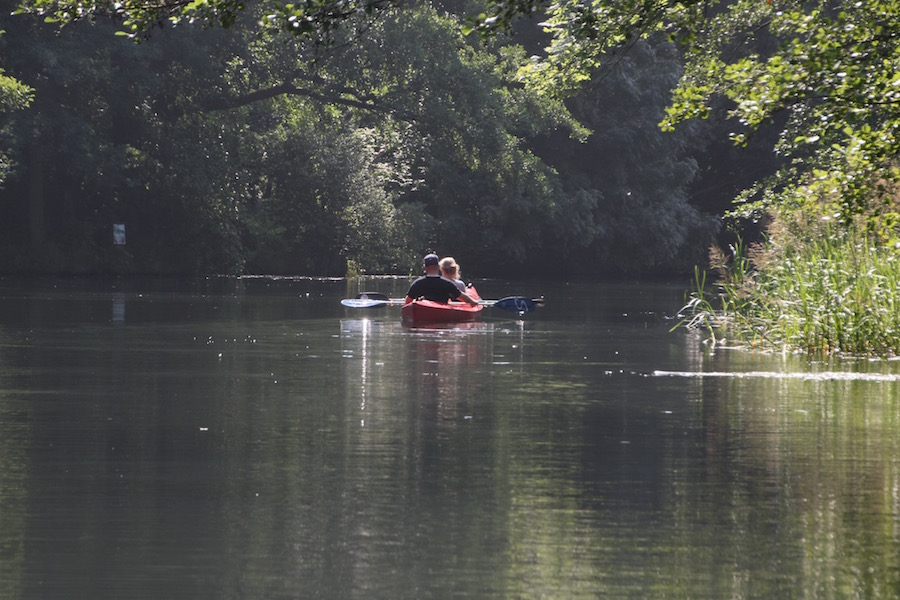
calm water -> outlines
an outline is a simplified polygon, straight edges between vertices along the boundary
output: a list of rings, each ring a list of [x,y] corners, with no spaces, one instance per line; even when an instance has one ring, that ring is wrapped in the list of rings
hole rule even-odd
[[[402,295],[402,281],[208,280],[197,282],[0,281],[0,597],[69,599],[492,598],[900,598],[900,363],[848,361],[810,362],[800,357],[721,350],[711,355],[697,336],[669,330],[684,293],[680,286],[479,283],[482,297],[545,294],[548,305],[522,320],[496,309],[469,326],[428,330],[402,327],[396,307],[353,311],[338,301],[365,289]]]

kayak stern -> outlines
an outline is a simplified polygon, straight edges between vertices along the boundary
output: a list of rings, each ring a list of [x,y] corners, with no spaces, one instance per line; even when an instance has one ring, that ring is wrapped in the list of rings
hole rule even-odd
[[[435,323],[462,322],[475,320],[483,309],[483,305],[472,305],[466,302],[457,302],[441,303],[423,299],[419,299],[405,303],[402,308],[402,320],[407,323]],[[481,300],[474,287],[469,287],[466,292],[475,299]]]

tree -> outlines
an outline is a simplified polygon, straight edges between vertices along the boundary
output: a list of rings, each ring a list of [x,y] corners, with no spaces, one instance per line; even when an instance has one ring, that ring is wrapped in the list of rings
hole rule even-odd
[[[856,214],[876,209],[890,192],[884,181],[897,179],[898,129],[900,114],[900,75],[896,74],[900,51],[900,4],[895,1],[854,2],[844,1],[745,0],[710,2],[604,2],[594,5],[563,1],[548,8],[546,24],[553,37],[546,56],[532,61],[523,78],[548,94],[572,89],[642,36],[665,32],[681,41],[687,64],[662,124],[666,130],[694,117],[706,118],[719,102],[726,101],[732,141],[742,146],[763,127],[776,122],[782,131],[773,149],[786,163],[775,175],[760,180],[740,197],[746,214],[802,208],[825,214],[836,212],[849,221]],[[500,26],[511,14],[530,12],[544,5],[527,1],[519,3],[494,3],[497,13],[478,22],[483,29]]]
[[[742,197],[789,207],[811,198],[833,202],[845,217],[868,207],[881,193],[877,182],[898,176],[890,163],[898,151],[896,66],[900,12],[896,0],[880,0],[862,3],[840,0],[805,2],[798,0],[688,0],[677,1],[613,0],[586,4],[575,0],[488,0],[484,12],[472,20],[468,29],[488,33],[508,28],[519,15],[540,15],[551,39],[545,55],[532,60],[521,79],[547,94],[570,93],[612,63],[642,36],[667,34],[683,44],[687,65],[663,124],[668,129],[689,118],[707,116],[718,98],[728,100],[732,140],[741,145],[761,126],[783,114],[786,118],[775,151],[789,158],[787,166]],[[76,0],[25,0],[22,9],[66,21],[108,13],[119,17],[131,33],[138,34],[159,23],[177,23],[190,20],[231,25],[245,5],[231,0],[108,3]],[[262,23],[324,43],[344,24],[358,31],[395,3],[386,0],[358,1],[319,0],[289,4],[268,0],[261,5]],[[756,43],[763,35],[779,42],[771,51],[760,52]]]
[[[0,67],[0,118],[9,112],[27,108],[33,99],[33,89],[16,79],[5,74],[4,68]],[[0,188],[13,168],[12,162],[5,149],[8,144],[9,132],[6,122],[0,122]],[[0,29],[0,36],[6,33]]]
[[[609,80],[643,108],[636,112],[600,85],[573,104],[596,130],[594,141],[583,144],[588,132],[573,119],[559,96],[549,95],[538,85],[524,86],[515,76],[526,54],[502,37],[482,43],[461,34],[459,19],[424,6],[378,4],[366,20],[345,13],[314,31],[328,31],[327,39],[301,30],[296,37],[265,38],[241,24],[205,32],[178,26],[154,32],[154,43],[136,44],[153,68],[144,74],[139,60],[134,63],[140,82],[124,83],[136,93],[105,101],[122,109],[103,111],[138,121],[135,140],[126,140],[102,118],[88,129],[102,133],[96,146],[122,150],[123,159],[105,171],[122,174],[133,217],[155,211],[158,217],[137,222],[179,242],[165,247],[187,249],[200,265],[238,268],[243,259],[254,270],[302,268],[306,272],[334,272],[349,260],[365,269],[403,270],[418,261],[403,262],[426,246],[445,249],[489,272],[540,263],[548,268],[588,248],[593,261],[622,270],[664,267],[682,263],[691,244],[703,246],[712,228],[685,199],[684,189],[696,168],[685,156],[684,136],[672,144],[660,143],[656,122],[661,119],[666,87],[680,68],[671,50],[661,60],[656,50],[634,54]],[[105,5],[31,2],[27,9],[74,20],[108,9],[126,19],[140,4]],[[247,7],[241,14],[264,23],[277,5],[265,2]],[[580,161],[585,152],[607,158],[600,164]],[[157,266],[178,264],[175,256],[156,256]],[[61,30],[63,38],[85,28],[70,23]],[[615,149],[641,141],[629,158]],[[122,190],[97,197],[120,198]],[[80,190],[98,183],[83,181]],[[660,227],[649,234],[649,222]]]
[[[700,169],[692,155],[700,145],[696,139],[704,137],[699,126],[692,124],[671,133],[661,131],[658,124],[664,113],[671,87],[676,84],[681,73],[681,63],[673,45],[666,42],[652,44],[642,39],[611,68],[585,86],[568,101],[574,115],[594,132],[580,148],[551,139],[542,155],[549,156],[567,190],[596,198],[589,211],[596,228],[592,239],[577,255],[581,258],[574,267],[587,273],[684,272],[702,259],[719,226],[718,217],[702,214],[688,196],[689,186]],[[553,256],[558,263],[562,257]]]
[[[28,18],[13,19],[3,45],[11,71],[35,87],[35,99],[29,110],[12,115],[10,127],[21,166],[19,175],[9,181],[2,208],[3,245],[23,249],[8,268],[79,272],[122,267],[147,271],[185,272],[202,263],[207,271],[225,271],[235,255],[228,243],[215,244],[216,263],[210,264],[198,243],[218,225],[225,241],[225,219],[203,218],[197,212],[209,207],[208,216],[234,214],[219,208],[228,189],[227,169],[213,159],[226,155],[215,148],[227,144],[220,133],[233,130],[194,113],[183,110],[215,69],[209,38],[232,34],[216,30],[193,36],[169,36],[164,45],[138,45],[113,37],[109,26],[74,27],[59,31]],[[128,246],[112,248],[112,223],[127,223]],[[168,194],[176,187],[182,195]]]
[[[460,230],[474,240],[484,224],[477,201],[496,199],[513,209],[515,190],[535,188],[526,176],[515,174],[521,163],[550,172],[523,148],[525,132],[566,123],[565,114],[555,102],[536,105],[524,90],[504,90],[507,66],[462,38],[454,21],[423,9],[403,12],[374,26],[365,41],[318,50],[299,39],[260,45],[253,31],[239,27],[207,30],[169,29],[157,32],[153,43],[135,44],[111,36],[107,25],[78,24],[58,30],[22,16],[4,48],[17,72],[35,80],[38,94],[34,109],[13,122],[25,168],[2,204],[3,243],[11,248],[32,247],[18,266],[61,271],[92,271],[111,264],[111,223],[126,222],[129,245],[114,254],[128,260],[119,266],[146,272],[269,272],[343,274],[349,262],[366,271],[403,272],[418,262],[422,248]],[[449,175],[462,184],[519,177],[519,188],[493,186],[498,196],[462,196],[459,211],[450,211],[438,192]],[[454,226],[453,215],[466,217],[471,207],[470,227]]]

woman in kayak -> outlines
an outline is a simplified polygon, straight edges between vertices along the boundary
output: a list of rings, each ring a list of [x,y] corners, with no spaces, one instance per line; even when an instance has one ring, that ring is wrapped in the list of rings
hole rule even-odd
[[[454,258],[449,256],[440,260],[439,262],[441,274],[444,278],[451,280],[461,291],[465,291],[467,286],[461,278],[460,275],[460,269]]]
[[[461,299],[473,305],[479,305],[478,301],[457,287],[455,283],[441,276],[438,256],[432,253],[425,256],[423,260],[425,275],[415,280],[407,292],[406,303],[421,298],[441,303],[446,303],[451,300]]]

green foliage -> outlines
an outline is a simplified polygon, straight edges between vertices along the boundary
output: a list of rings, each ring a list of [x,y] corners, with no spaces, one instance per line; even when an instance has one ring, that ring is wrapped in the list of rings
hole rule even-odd
[[[405,266],[409,257],[405,254],[407,235],[400,235],[410,225],[393,203],[387,180],[388,174],[378,162],[378,148],[369,130],[345,128],[335,118],[316,121],[297,122],[282,130],[269,132],[265,137],[265,163],[260,166],[260,182],[265,187],[243,208],[245,228],[244,245],[249,250],[247,269],[255,273],[340,273],[349,259],[361,272],[393,272]]]
[[[551,39],[543,57],[536,57],[518,71],[518,79],[547,98],[573,93],[592,77],[614,67],[622,55],[642,37],[665,34],[681,43],[688,63],[662,124],[667,130],[687,119],[708,116],[718,98],[729,102],[733,141],[743,145],[759,128],[784,115],[782,134],[774,150],[789,160],[785,170],[740,197],[747,215],[791,205],[801,196],[807,201],[838,201],[843,221],[848,221],[878,198],[877,181],[897,179],[898,173],[890,162],[898,152],[897,82],[896,68],[900,12],[895,0],[859,3],[846,0],[812,3],[797,0],[673,1],[614,0],[590,3],[573,0],[551,3],[532,0],[495,0],[463,30],[484,32],[507,31],[516,15],[543,13],[543,25]],[[241,1],[223,0],[106,3],[76,0],[24,0],[19,9],[64,23],[106,14],[120,18],[129,34],[140,35],[160,22],[232,25],[247,7]],[[403,22],[392,18],[393,1],[310,0],[300,3],[264,2],[252,7],[263,28],[295,33],[299,39],[322,43],[356,39],[356,33]],[[371,74],[380,73],[386,63],[397,82],[407,79],[406,90],[426,90],[413,82],[427,72],[417,67],[404,71],[396,67],[403,58],[415,66],[425,54],[446,51],[453,57],[457,51],[440,42],[432,48],[421,44],[425,37],[434,43],[433,28],[426,34],[406,28],[395,51],[367,65]],[[370,86],[357,87],[387,101],[400,87],[372,77]],[[455,129],[446,135],[449,149],[468,148],[463,130]]]
[[[4,70],[0,69],[0,111],[20,110],[28,107],[33,97],[33,89],[18,80],[4,74]]]
[[[396,117],[382,122],[377,137],[385,154],[391,157],[392,172],[402,174],[395,203],[399,207],[414,206],[426,216],[427,230],[418,229],[422,247],[439,248],[464,260],[477,258],[482,267],[495,270],[499,265],[521,262],[541,249],[553,232],[551,228],[566,212],[556,173],[528,148],[527,138],[552,129],[569,130],[577,137],[586,134],[558,101],[547,101],[513,82],[514,68],[523,50],[507,47],[495,55],[465,39],[459,32],[457,20],[426,8],[410,10],[377,24],[333,63],[354,88],[376,90],[377,104],[390,107]],[[413,269],[420,259],[417,255],[409,265]]]
[[[817,353],[840,353],[894,357],[900,347],[900,312],[896,303],[896,292],[900,283],[900,262],[896,248],[877,245],[858,227],[835,227],[828,220],[817,223],[794,224],[792,228],[776,227],[769,242],[751,247],[748,252],[738,245],[729,261],[722,254],[712,260],[720,274],[717,294],[711,294],[698,284],[691,301],[683,310],[688,316],[680,323],[689,327],[705,326],[716,342],[716,335],[733,337],[735,342],[759,348]]]
[[[20,14],[7,53],[17,75],[37,89],[33,111],[13,118],[16,155],[25,167],[6,197],[28,200],[0,205],[4,242],[34,252],[37,246],[59,248],[43,265],[56,262],[61,270],[129,269],[152,272],[226,272],[343,274],[350,264],[359,272],[410,272],[427,246],[455,255],[476,273],[501,272],[517,265],[538,265],[557,273],[560,262],[585,251],[606,270],[661,269],[684,262],[692,247],[703,247],[716,226],[689,204],[685,190],[697,166],[685,157],[686,136],[668,145],[655,127],[679,67],[675,53],[641,50],[620,63],[613,89],[627,92],[627,101],[599,86],[579,101],[578,111],[595,133],[578,123],[561,100],[521,84],[519,69],[526,52],[499,39],[483,44],[460,33],[460,19],[421,5],[393,11],[377,5],[366,18],[365,35],[357,36],[355,11],[321,17],[353,24],[349,27],[324,27],[330,44],[322,47],[318,34],[270,38],[218,11],[216,3],[194,4],[176,17],[174,4],[158,5],[160,13],[145,12],[138,2],[117,6],[36,2],[25,7],[67,21],[61,30]],[[180,27],[155,30],[150,43],[132,44],[111,35],[111,26],[100,20],[88,28],[73,22],[111,10],[141,31],[155,19],[216,21],[233,27],[204,29]],[[114,221],[128,226],[127,256],[109,253],[109,229]],[[273,3],[228,6],[271,27]],[[75,247],[87,249],[74,265],[64,260]],[[43,209],[46,222],[21,226]],[[43,190],[31,184],[32,175],[44,182]]]
[[[733,139],[741,144],[757,129],[782,114],[788,115],[775,152],[791,158],[790,166],[777,177],[741,199],[757,201],[744,207],[745,214],[801,201],[834,204],[847,224],[881,196],[877,185],[882,179],[895,180],[898,174],[891,162],[898,152],[897,76],[893,67],[900,51],[893,33],[900,25],[896,2],[830,3],[820,6],[787,2],[771,4],[741,2],[728,6],[707,26],[712,33],[688,53],[688,67],[664,122],[666,126],[696,115],[699,107],[717,94],[732,101],[731,117],[741,126],[732,132]],[[744,50],[726,39],[745,40],[765,29],[781,44],[767,56]]]
[[[9,111],[21,110],[27,108],[33,99],[33,89],[16,79],[5,74],[4,70],[0,67],[0,116]],[[0,188],[14,168],[12,162],[5,149],[6,141],[10,133],[4,122],[0,120],[0,159]],[[0,37],[4,32],[0,30]]]
[[[548,95],[570,94],[598,72],[605,74],[640,37],[665,33],[682,45],[687,65],[661,124],[667,131],[689,119],[706,118],[724,102],[732,125],[730,135],[735,144],[744,145],[761,129],[776,124],[782,132],[773,150],[784,159],[786,168],[738,196],[741,215],[757,218],[767,210],[792,210],[797,204],[828,203],[835,206],[846,224],[881,199],[880,182],[897,180],[898,172],[892,161],[900,149],[897,102],[900,86],[896,68],[900,47],[896,33],[900,27],[900,12],[896,0],[805,2],[797,0],[719,0],[711,2],[645,2],[618,0],[590,3],[566,0],[549,4],[528,0],[493,2],[474,28],[486,33],[508,27],[514,15],[545,12],[544,26],[551,38],[543,56],[537,56],[519,73],[522,81]]]
[[[551,38],[543,56],[536,56],[520,70],[520,79],[547,96],[570,95],[595,76],[596,70],[609,64],[609,59],[619,56],[640,39],[663,27],[668,2],[645,2],[641,0],[622,0],[588,3],[575,0],[551,3],[541,3],[540,8],[547,16],[542,25]],[[514,12],[534,12],[539,6],[528,1],[524,2],[490,2],[498,18],[492,21],[490,17],[481,20],[478,29],[485,33],[508,26]],[[693,3],[684,2],[669,8],[674,14]]]
[[[358,30],[366,27],[373,15],[391,6],[392,0],[302,0],[294,2],[268,1],[259,5],[251,5],[241,0],[162,0],[151,2],[140,0],[127,0],[116,2],[105,0],[21,0],[17,12],[38,15],[50,23],[65,25],[82,20],[93,20],[100,17],[113,19],[121,24],[118,34],[139,39],[157,27],[197,24],[207,27],[215,26],[231,28],[250,6],[255,6],[262,13],[260,25],[265,28],[287,33],[323,44],[330,43],[335,32],[344,25]]]
[[[669,88],[676,83],[680,72],[678,57],[671,44],[638,41],[610,72],[604,73],[599,81],[587,86],[569,101],[573,114],[594,131],[583,145],[562,144],[554,138],[545,152],[559,171],[564,188],[574,198],[590,199],[591,204],[567,210],[567,218],[560,223],[559,236],[568,236],[567,249],[579,248],[581,268],[615,274],[640,271],[688,270],[701,257],[697,251],[708,246],[718,229],[718,218],[702,214],[689,200],[688,189],[698,170],[698,165],[690,156],[692,145],[699,134],[696,127],[685,127],[673,134],[662,133],[657,125],[663,113]]]
[[[689,329],[704,328],[710,337],[709,341],[714,345],[718,343],[717,334],[719,330],[728,331],[735,315],[751,311],[754,299],[747,289],[753,280],[755,269],[748,257],[746,247],[739,235],[734,244],[729,245],[729,254],[724,253],[718,246],[711,246],[709,261],[711,270],[716,274],[715,291],[708,288],[708,272],[695,266],[694,273],[694,289],[690,294],[690,299],[679,312],[681,319],[672,330],[682,327]]]
[[[203,79],[196,67],[199,54],[209,69],[216,67],[203,36],[165,35],[166,44],[137,46],[111,36],[109,27],[72,27],[60,32],[26,18],[13,19],[3,42],[10,70],[36,89],[31,109],[10,115],[10,127],[15,141],[13,148],[22,171],[9,181],[2,208],[3,244],[17,247],[31,263],[14,259],[11,269],[70,272],[113,270],[171,273],[200,272],[240,272],[241,258],[234,244],[234,195],[241,191],[231,183],[226,157],[235,157],[231,127],[178,109],[192,86]],[[125,249],[112,246],[112,223],[126,223],[128,244]]]
[[[461,178],[482,172],[489,163],[516,169],[519,138],[477,114],[484,109],[508,120],[510,128],[540,129],[543,109],[530,106],[533,119],[523,120],[518,108],[529,106],[525,93],[502,91],[501,63],[465,44],[451,21],[427,11],[380,25],[365,44],[342,47],[320,57],[315,72],[310,72],[299,42],[263,48],[247,30],[192,32],[181,30],[157,32],[156,44],[122,45],[103,28],[66,28],[51,46],[54,30],[20,19],[13,52],[19,73],[42,73],[34,111],[17,119],[21,155],[41,158],[28,164],[30,172],[43,169],[44,190],[35,196],[27,177],[18,179],[9,196],[29,197],[47,216],[36,251],[72,247],[79,239],[98,250],[72,263],[59,251],[33,268],[82,272],[101,268],[112,222],[126,222],[133,269],[154,272],[270,272],[342,274],[350,261],[365,272],[406,272],[418,262],[421,249],[454,228],[440,221],[439,199],[420,191],[440,180],[433,167],[439,154],[448,159]],[[26,220],[25,205],[22,213],[6,213],[5,225],[18,236],[5,239],[27,249],[27,228],[13,226]],[[445,154],[446,143],[457,141],[456,153]],[[459,81],[449,96],[444,82]],[[319,87],[297,87],[301,80]],[[396,50],[384,54],[382,43]]]

